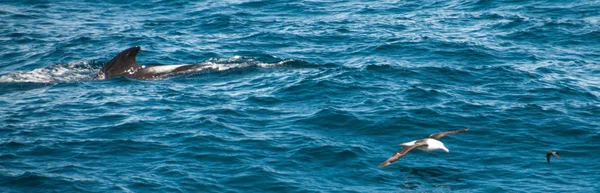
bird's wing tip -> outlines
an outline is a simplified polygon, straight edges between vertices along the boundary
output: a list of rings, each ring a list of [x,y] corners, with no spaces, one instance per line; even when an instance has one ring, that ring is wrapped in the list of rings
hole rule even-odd
[[[382,163],[378,166],[378,168],[382,168],[390,164],[391,163],[384,162]]]

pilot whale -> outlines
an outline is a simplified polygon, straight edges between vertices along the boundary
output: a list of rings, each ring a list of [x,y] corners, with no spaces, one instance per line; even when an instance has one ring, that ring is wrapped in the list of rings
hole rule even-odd
[[[207,66],[202,64],[194,65],[171,65],[151,66],[139,65],[136,61],[136,57],[138,53],[141,49],[138,45],[124,50],[115,56],[114,58],[104,65],[97,75],[97,79],[107,79],[120,76],[137,79],[153,79],[169,75],[192,71]]]

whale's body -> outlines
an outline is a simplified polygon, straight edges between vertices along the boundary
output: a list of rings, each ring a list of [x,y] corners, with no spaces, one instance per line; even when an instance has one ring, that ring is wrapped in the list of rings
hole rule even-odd
[[[120,76],[137,79],[151,79],[184,72],[204,67],[206,65],[175,65],[153,66],[147,66],[139,65],[136,61],[136,57],[138,53],[141,49],[138,45],[127,49],[121,52],[117,55],[110,61],[104,65],[102,69],[98,72],[97,77],[99,79],[106,79]]]

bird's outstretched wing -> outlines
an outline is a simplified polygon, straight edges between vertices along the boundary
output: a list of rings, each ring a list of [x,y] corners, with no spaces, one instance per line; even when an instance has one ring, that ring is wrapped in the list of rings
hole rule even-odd
[[[547,162],[550,163],[550,157],[553,155],[558,158],[560,158],[560,155],[559,157],[558,152],[554,151],[547,151],[546,158],[547,156]]]
[[[443,137],[447,135],[454,134],[467,131],[470,128],[464,128],[462,129],[453,131],[441,132],[432,134],[428,136],[428,138],[432,138],[438,140]]]
[[[396,161],[404,156],[409,152],[414,149],[418,147],[427,145],[426,140],[418,140],[411,146],[404,147],[395,153],[389,158],[378,166],[379,168],[384,167]]]

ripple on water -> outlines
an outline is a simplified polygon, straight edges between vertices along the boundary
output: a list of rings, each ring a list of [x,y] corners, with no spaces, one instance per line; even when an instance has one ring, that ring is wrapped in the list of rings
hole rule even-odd
[[[339,191],[350,192],[431,191],[525,192],[537,191],[592,192],[597,189],[598,158],[589,153],[597,151],[600,92],[598,73],[598,3],[589,1],[553,2],[448,1],[402,2],[284,2],[260,1],[220,1],[194,2],[187,1],[79,2],[70,1],[56,2],[14,1],[4,3],[0,12],[0,142],[0,190],[4,192],[33,192],[41,190],[59,192],[322,192]],[[201,64],[207,67],[197,71],[151,80],[120,79],[94,80],[98,70],[119,51],[132,46],[144,47],[136,61],[143,65]],[[469,132],[442,138],[452,153],[415,151],[384,169],[376,166],[399,148],[398,144],[437,132],[470,126]],[[546,164],[544,152],[551,149],[561,152],[562,158]]]

